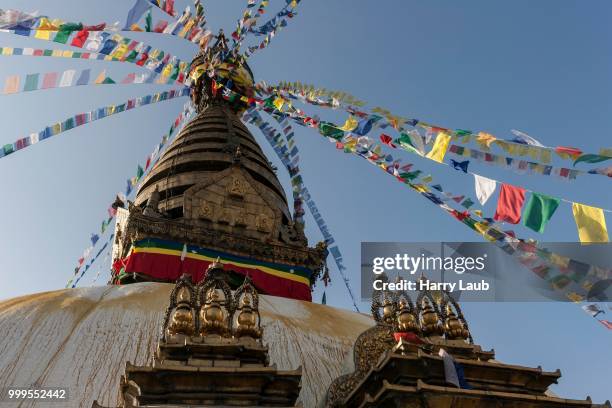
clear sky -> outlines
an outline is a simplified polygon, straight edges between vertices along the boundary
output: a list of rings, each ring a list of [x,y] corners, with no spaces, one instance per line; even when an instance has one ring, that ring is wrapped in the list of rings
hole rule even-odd
[[[611,4],[607,1],[554,0],[499,2],[468,0],[460,2],[432,1],[336,1],[303,0],[297,17],[274,38],[270,47],[255,55],[250,63],[258,81],[298,80],[319,86],[347,91],[375,106],[384,106],[398,113],[447,127],[489,131],[501,138],[511,137],[510,129],[521,129],[547,145],[576,146],[595,153],[601,147],[612,147],[612,104]],[[64,287],[92,232],[97,231],[109,204],[180,112],[184,99],[142,108],[76,129],[0,160],[2,231],[0,235],[0,299]],[[359,288],[360,242],[365,241],[477,241],[481,238],[427,201],[357,157],[342,154],[313,130],[301,129],[297,131],[304,180],[344,254],[355,293]],[[612,397],[609,387],[612,376],[612,334],[573,303],[464,303],[463,308],[476,341],[486,349],[494,348],[500,361],[562,371],[563,377],[553,391],[564,397],[583,398],[588,395],[598,402]],[[1,144],[10,142],[74,114],[164,89],[168,86],[131,85],[84,87],[0,97]],[[611,179],[589,175],[570,183],[543,176],[524,176],[472,163],[472,169],[490,177],[555,196],[610,209],[612,205]],[[123,21],[133,1],[47,0],[0,0],[0,9],[15,8],[84,23]],[[0,79],[12,74],[57,71],[73,68],[106,69],[110,76],[120,80],[127,72],[139,72],[134,65],[45,58],[0,56]],[[211,28],[231,32],[246,1],[203,1]],[[563,203],[543,235],[536,238],[544,241],[577,241],[577,233],[569,205]],[[406,154],[402,157],[433,173],[443,184],[473,196],[472,178]],[[151,34],[147,40],[189,60],[196,47],[183,41]],[[330,261],[333,283],[327,290],[328,305],[351,308],[344,285]],[[52,49],[56,44],[1,34],[0,46],[29,46]],[[99,266],[102,274],[96,284],[105,284],[109,265],[98,265],[81,282],[90,286]],[[322,239],[311,218],[307,218],[307,233],[312,243]],[[270,159],[278,162],[262,136],[254,132]],[[514,229],[523,237],[537,237],[520,225]],[[497,193],[485,207],[486,214],[493,214]],[[271,0],[269,10],[278,10],[285,1]],[[323,293],[320,283],[313,294],[317,302]],[[289,194],[287,174],[278,172]],[[180,9],[188,2],[176,0]]]

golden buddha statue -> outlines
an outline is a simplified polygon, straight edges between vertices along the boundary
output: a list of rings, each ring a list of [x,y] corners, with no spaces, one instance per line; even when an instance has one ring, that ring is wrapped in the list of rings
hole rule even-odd
[[[403,333],[408,332],[413,332],[415,333],[419,331],[418,325],[415,317],[413,313],[409,310],[408,304],[406,300],[402,298],[399,302],[399,310],[397,314],[397,327],[398,331]]]
[[[427,297],[424,297],[422,304],[422,309],[420,321],[421,325],[421,330],[425,336],[438,336],[442,334],[442,328],[440,325],[439,318]]]
[[[446,317],[444,325],[444,331],[447,339],[457,339],[464,340],[468,338],[469,334],[462,323],[458,318],[453,309],[450,303],[447,303],[446,308]]]
[[[227,318],[228,314],[224,304],[224,300],[217,289],[213,288],[207,292],[205,304],[202,307],[200,311],[200,318],[201,324],[200,331],[201,335],[214,334],[224,335],[228,333],[228,325]]]
[[[261,338],[261,330],[259,327],[259,320],[258,311],[254,310],[251,304],[251,296],[245,295],[240,302],[240,304],[237,310],[238,314],[236,321],[235,335],[238,337],[248,336],[257,339]]]

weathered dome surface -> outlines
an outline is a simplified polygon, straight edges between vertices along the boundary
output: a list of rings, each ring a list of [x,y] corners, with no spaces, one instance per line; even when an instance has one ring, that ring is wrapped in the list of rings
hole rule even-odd
[[[139,283],[133,285],[69,289],[29,295],[0,302],[0,380],[4,387],[27,387],[35,384],[41,387],[69,387],[70,398],[64,407],[90,407],[94,400],[108,407],[119,402],[119,382],[127,361],[139,365],[150,364],[158,341],[163,317],[173,284]],[[303,369],[301,400],[305,408],[321,405],[330,382],[346,370],[345,363],[357,336],[374,323],[370,317],[360,314],[327,306],[277,297],[261,296],[260,301],[264,343],[270,347],[270,362],[280,369],[294,369],[301,365]],[[26,400],[19,407],[44,406]]]
[[[229,107],[221,103],[209,105],[191,121],[186,126],[164,153],[159,161],[144,180],[135,199],[135,205],[142,206],[156,189],[160,192],[160,208],[174,218],[181,218],[183,207],[183,193],[192,186],[230,167],[235,159],[236,147],[240,148],[241,163],[248,172],[274,199],[276,205],[288,219],[291,219],[284,190],[265,155],[252,135],[234,112]]]

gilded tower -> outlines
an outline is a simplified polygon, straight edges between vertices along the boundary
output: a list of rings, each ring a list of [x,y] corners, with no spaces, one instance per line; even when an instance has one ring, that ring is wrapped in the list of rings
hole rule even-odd
[[[324,266],[327,252],[323,243],[309,248],[301,223],[294,223],[284,191],[271,164],[252,135],[238,116],[248,106],[253,86],[253,75],[247,65],[229,56],[214,67],[216,74],[225,73],[225,78],[246,96],[241,100],[229,102],[217,90],[217,85],[208,75],[212,54],[230,52],[221,34],[213,47],[203,48],[191,64],[192,98],[198,115],[186,125],[142,182],[134,201],[118,218],[114,257],[113,283],[120,284],[142,281],[174,282],[184,273],[191,273],[196,283],[201,280],[208,265],[217,258],[224,262],[232,286],[236,288],[247,275],[261,293],[304,300],[311,300],[311,288]]]

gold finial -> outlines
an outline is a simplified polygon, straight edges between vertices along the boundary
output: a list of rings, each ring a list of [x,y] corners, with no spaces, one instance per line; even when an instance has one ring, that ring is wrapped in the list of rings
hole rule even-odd
[[[403,333],[408,332],[418,332],[418,327],[417,322],[415,317],[409,308],[406,300],[402,298],[399,303],[399,309],[397,319],[397,325],[398,331]]]
[[[421,329],[424,335],[429,336],[437,336],[442,334],[442,329],[439,323],[439,318],[427,297],[424,297],[422,303],[421,322]]]
[[[452,340],[453,339],[459,339],[464,340],[468,338],[469,334],[462,323],[457,317],[450,303],[446,303],[446,317],[444,325],[444,330],[447,338]]]
[[[201,310],[200,311],[200,318],[201,322],[200,335],[216,334],[225,335],[228,331],[227,319],[228,313],[223,304],[224,300],[221,296],[218,289],[212,288],[206,293],[206,301]]]

